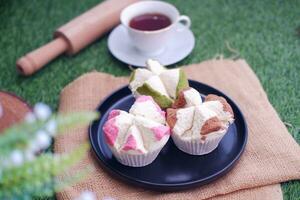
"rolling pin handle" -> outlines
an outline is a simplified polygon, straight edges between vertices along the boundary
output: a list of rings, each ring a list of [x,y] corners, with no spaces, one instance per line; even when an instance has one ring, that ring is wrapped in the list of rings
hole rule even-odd
[[[16,64],[17,71],[21,74],[26,76],[32,74],[41,68],[52,60],[66,51],[67,51],[68,47],[68,42],[63,38],[59,37],[45,45],[27,54],[19,59]]]

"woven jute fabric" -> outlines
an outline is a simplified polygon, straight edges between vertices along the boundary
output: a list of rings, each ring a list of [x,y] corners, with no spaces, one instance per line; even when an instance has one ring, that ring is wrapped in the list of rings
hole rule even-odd
[[[236,166],[226,175],[210,184],[192,189],[169,193],[155,192],[132,186],[114,178],[100,166],[91,150],[81,162],[75,166],[75,170],[82,170],[91,165],[95,168],[93,173],[78,183],[57,194],[58,199],[73,199],[83,191],[87,190],[94,191],[99,199],[109,196],[118,199],[206,199],[210,198],[219,200],[236,199],[282,199],[282,194],[279,183],[290,180],[300,179],[300,146],[291,136],[270,103],[258,79],[246,62],[242,60],[211,60],[183,67],[189,78],[208,84],[222,91],[234,100],[242,110],[248,125],[249,136],[245,151]],[[61,94],[59,112],[70,112],[82,110],[94,110],[104,98],[118,88],[128,84],[128,77],[115,77],[106,73],[92,72],[80,77],[64,88]],[[55,141],[55,153],[69,152],[84,142],[88,141],[88,131],[86,127],[59,136]]]

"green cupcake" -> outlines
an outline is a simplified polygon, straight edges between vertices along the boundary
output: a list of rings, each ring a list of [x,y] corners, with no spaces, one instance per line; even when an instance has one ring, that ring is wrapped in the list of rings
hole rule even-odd
[[[178,93],[183,89],[189,87],[187,78],[183,70],[178,68],[176,69],[168,69],[164,67],[158,62],[154,60],[149,59],[146,63],[147,69],[136,69],[131,75],[130,80],[129,87],[135,96],[145,95],[152,96],[155,101],[162,108],[169,108],[177,97]]]

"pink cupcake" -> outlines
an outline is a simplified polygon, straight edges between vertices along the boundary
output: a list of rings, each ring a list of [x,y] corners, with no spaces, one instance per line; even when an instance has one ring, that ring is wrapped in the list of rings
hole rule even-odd
[[[141,167],[149,164],[153,162],[170,137],[170,131],[169,127],[165,125],[165,114],[153,100],[151,96],[141,96],[135,102],[128,113],[120,110],[113,110],[109,115],[108,120],[103,127],[104,135],[107,143],[116,159],[121,163],[128,166],[137,167]]]

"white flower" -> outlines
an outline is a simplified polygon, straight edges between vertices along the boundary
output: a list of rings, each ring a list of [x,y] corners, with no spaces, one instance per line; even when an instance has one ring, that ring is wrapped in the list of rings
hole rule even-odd
[[[14,166],[18,166],[22,165],[24,160],[22,152],[19,150],[15,150],[11,153],[10,158],[11,164]]]
[[[24,156],[27,161],[31,161],[35,159],[35,155],[34,152],[33,152],[29,150],[27,150],[24,155]]]
[[[43,130],[39,130],[36,134],[35,143],[34,141],[35,145],[41,149],[45,149],[49,147],[51,143],[51,137]]]
[[[36,117],[35,117],[34,113],[30,112],[28,113],[27,113],[25,117],[25,121],[28,123],[32,123],[36,121]]]
[[[32,152],[33,153],[38,153],[36,152],[40,151],[39,145],[38,147],[36,140],[35,142],[34,140],[30,142],[28,147],[28,151]]]
[[[57,129],[57,122],[53,119],[52,119],[48,121],[45,126],[45,130],[49,133],[49,135],[53,137],[54,136],[55,136]]]
[[[87,191],[83,191],[85,192],[82,192],[80,196],[77,198],[75,199],[78,200],[96,200],[97,199],[95,194],[93,192]]]
[[[47,119],[51,116],[52,112],[49,106],[43,103],[37,103],[34,107],[34,113],[38,119],[42,120],[46,120]]]

